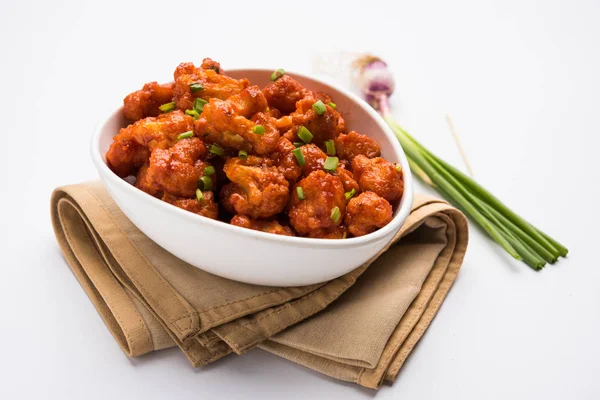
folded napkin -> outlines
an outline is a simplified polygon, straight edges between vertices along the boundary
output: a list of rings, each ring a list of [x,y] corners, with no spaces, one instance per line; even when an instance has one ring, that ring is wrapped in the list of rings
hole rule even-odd
[[[468,238],[467,223],[462,213],[441,200],[417,195],[411,214],[392,242],[373,259],[346,275],[325,283],[301,287],[268,287],[242,283],[215,276],[183,262],[150,240],[125,217],[101,183],[95,182],[57,188],[51,197],[51,214],[56,237],[67,262],[124,352],[131,357],[178,345],[194,366],[205,365],[231,353],[242,354],[255,346],[330,376],[371,388],[378,388],[384,380],[393,381],[403,363],[433,319],[456,277],[466,250]]]

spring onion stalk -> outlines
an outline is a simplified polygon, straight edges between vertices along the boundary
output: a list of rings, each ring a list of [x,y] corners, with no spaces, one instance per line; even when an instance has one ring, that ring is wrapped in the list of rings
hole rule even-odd
[[[296,148],[296,149],[292,151],[292,152],[297,160],[299,166],[302,167],[304,166],[306,162],[302,152],[300,148]]]
[[[350,190],[352,191],[346,192],[345,193],[345,197],[347,201],[351,199],[355,194],[355,189],[354,188]]]
[[[320,100],[319,100],[313,104],[312,107],[313,109],[319,116],[325,113],[326,112],[326,108],[324,103]]]
[[[568,249],[519,216],[474,180],[435,155],[421,144],[398,124],[391,114],[389,99],[395,88],[394,79],[385,62],[374,56],[364,56],[355,61],[355,66],[359,72],[357,76],[359,86],[368,101],[382,116],[392,130],[402,146],[408,158],[409,164],[414,174],[424,182],[437,190],[452,203],[463,211],[471,220],[479,225],[494,240],[515,259],[521,260],[535,270],[539,270],[549,263],[553,263],[568,254]]]
[[[194,135],[193,131],[188,131],[183,133],[182,133],[178,135],[177,140],[180,140],[188,138],[192,138]]]
[[[334,141],[332,140],[327,140],[326,142],[325,140],[326,151],[328,156],[334,156],[336,155],[336,151]]]
[[[310,143],[313,137],[312,133],[305,127],[303,126],[301,126],[298,131],[297,136],[305,143]]]
[[[325,161],[324,164],[324,170],[328,171],[329,172],[335,172],[337,168],[339,161],[340,160],[336,157],[327,156]]]
[[[330,217],[332,221],[336,224],[338,224],[341,218],[341,212],[339,208],[339,207],[336,206],[331,210]]]

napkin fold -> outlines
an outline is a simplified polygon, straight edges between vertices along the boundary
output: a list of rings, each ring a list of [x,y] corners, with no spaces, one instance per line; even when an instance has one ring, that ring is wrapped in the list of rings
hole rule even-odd
[[[383,251],[360,267],[341,277],[322,284],[299,287],[269,287],[241,283],[216,276],[183,262],[150,240],[126,218],[99,181],[57,188],[51,198],[51,216],[58,243],[69,265],[123,351],[131,357],[177,345],[195,367],[205,365],[231,353],[242,354],[255,346],[338,379],[350,381],[369,388],[378,388],[384,380],[393,381],[402,365],[436,314],[456,277],[463,260],[468,240],[467,222],[463,214],[442,200],[420,195],[415,198],[413,210],[399,232]],[[235,249],[235,243],[223,245]]]

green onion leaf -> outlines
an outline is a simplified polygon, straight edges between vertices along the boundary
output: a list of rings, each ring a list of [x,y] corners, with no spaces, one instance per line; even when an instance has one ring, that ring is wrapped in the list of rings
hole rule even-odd
[[[305,165],[305,161],[304,157],[300,148],[295,148],[297,149],[293,150],[293,153],[297,160],[300,167],[304,166]]]
[[[325,142],[327,155],[331,156],[335,156],[336,155],[336,151],[334,141],[332,140],[328,140],[326,141]]]
[[[211,144],[209,147],[209,152],[218,156],[222,156],[224,153],[224,149],[218,145],[216,144]]]
[[[202,176],[198,181],[198,188],[203,190],[206,191],[211,191],[213,188],[213,183],[212,179],[208,176]]]
[[[354,188],[351,191],[347,192],[345,192],[345,197],[347,201],[351,199],[355,194],[356,192]]]
[[[294,146],[297,148],[304,145],[304,143],[302,142],[293,142]]]
[[[335,110],[336,110],[337,106],[335,103],[331,102],[329,102],[328,105]]]
[[[197,200],[199,203],[203,203],[204,199],[204,196],[201,190],[200,189],[196,189],[196,196]]]
[[[284,69],[280,69],[282,68],[276,70],[271,74],[270,79],[271,81],[275,81],[279,78],[285,74],[285,73]]]
[[[240,150],[238,153],[239,158],[243,160],[247,160],[248,158],[248,153],[244,150]]]
[[[400,173],[402,172],[402,168],[400,164],[396,164],[395,167],[396,171]]]
[[[341,213],[339,207],[336,206],[331,210],[330,217],[332,221],[336,224],[338,224],[341,218]]]
[[[192,93],[194,93],[198,91],[204,90],[204,87],[200,82],[196,82],[191,84],[190,83],[189,87]]]
[[[194,109],[200,114],[202,113],[204,106],[204,105],[208,103],[209,102],[205,100],[200,98],[196,98],[195,101],[194,105]]]
[[[312,133],[305,127],[303,126],[301,126],[297,134],[300,139],[305,143],[310,143],[313,137]]]
[[[329,172],[335,172],[337,168],[339,161],[340,160],[336,157],[332,157],[328,156],[325,161],[324,165],[324,169]]]
[[[176,102],[168,102],[170,103],[166,103],[160,106],[159,105],[159,110],[165,113],[172,111],[176,109]]]
[[[204,175],[206,176],[210,176],[216,173],[214,166],[209,166],[204,169]]]
[[[255,125],[252,129],[254,134],[263,135],[265,133],[265,129],[264,126],[260,125]]]
[[[299,186],[297,186],[296,189],[297,195],[299,200],[304,200],[305,198],[303,190],[303,188]]]
[[[195,120],[199,118],[200,114],[195,110],[193,109],[191,110],[186,110],[185,113],[187,115],[192,116]]]
[[[326,112],[326,108],[324,103],[320,100],[319,100],[313,104],[312,107],[315,112],[319,115],[321,115],[325,113]]]
[[[178,134],[177,140],[180,140],[188,138],[192,138],[194,136],[193,131],[189,131],[182,133],[179,136]]]

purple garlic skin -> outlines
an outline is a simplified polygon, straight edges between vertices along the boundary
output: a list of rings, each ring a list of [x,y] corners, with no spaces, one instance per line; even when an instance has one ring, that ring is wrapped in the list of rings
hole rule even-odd
[[[393,92],[395,88],[395,84],[392,73],[388,69],[386,63],[380,60],[376,60],[364,66],[360,74],[359,81],[360,90],[366,95],[368,100],[379,97],[382,95],[390,96]]]
[[[383,115],[389,114],[390,110],[389,105],[389,97],[393,94],[395,87],[395,82],[392,74],[383,60],[373,55],[366,54],[354,60],[353,66],[357,72],[355,76],[357,86],[363,94],[368,103]]]

